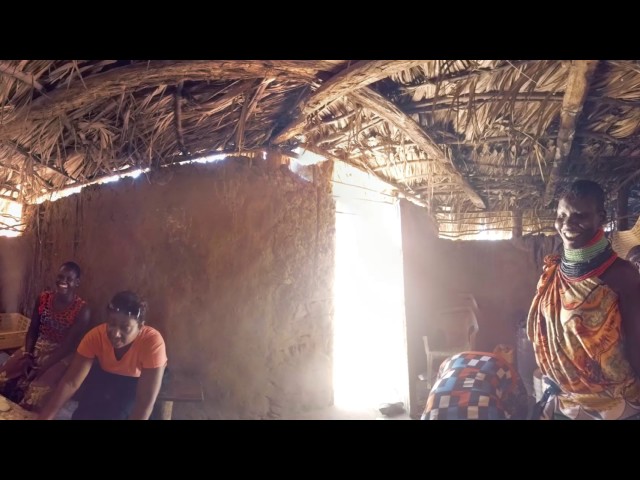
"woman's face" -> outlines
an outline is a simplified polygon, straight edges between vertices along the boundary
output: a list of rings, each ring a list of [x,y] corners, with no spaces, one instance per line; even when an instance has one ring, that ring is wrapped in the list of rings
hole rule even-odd
[[[565,248],[574,249],[582,248],[593,238],[604,222],[604,212],[599,210],[593,198],[578,198],[569,196],[561,198],[558,204],[555,227],[562,239]]]
[[[108,311],[107,323],[107,335],[114,348],[122,348],[133,342],[140,332],[140,324],[137,319],[125,313],[110,311]]]
[[[71,293],[75,291],[79,284],[79,280],[75,272],[67,267],[61,267],[56,277],[56,290],[58,294],[65,295]]]

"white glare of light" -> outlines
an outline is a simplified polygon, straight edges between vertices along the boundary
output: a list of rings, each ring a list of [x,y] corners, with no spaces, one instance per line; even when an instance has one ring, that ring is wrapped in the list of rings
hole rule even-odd
[[[293,150],[293,152],[298,154],[299,158],[296,160],[299,164],[304,165],[314,165],[325,161],[326,159],[325,157],[303,149],[303,148],[298,147]]]

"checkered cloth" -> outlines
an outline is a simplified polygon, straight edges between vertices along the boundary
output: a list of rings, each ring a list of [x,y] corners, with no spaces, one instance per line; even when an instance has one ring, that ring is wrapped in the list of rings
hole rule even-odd
[[[526,411],[527,395],[525,387],[514,368],[501,358],[494,354],[483,352],[464,352],[450,357],[442,363],[436,380],[429,396],[423,418],[432,420],[505,419],[523,415]]]

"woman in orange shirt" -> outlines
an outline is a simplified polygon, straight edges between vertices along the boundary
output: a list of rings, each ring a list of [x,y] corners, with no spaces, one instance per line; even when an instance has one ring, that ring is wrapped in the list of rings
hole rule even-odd
[[[107,321],[89,331],[82,339],[69,369],[40,414],[39,419],[53,419],[61,407],[77,392],[78,407],[71,419],[131,419],[148,420],[160,389],[167,361],[165,344],[160,332],[144,324],[144,304],[134,292],[124,291],[115,295],[107,307]]]

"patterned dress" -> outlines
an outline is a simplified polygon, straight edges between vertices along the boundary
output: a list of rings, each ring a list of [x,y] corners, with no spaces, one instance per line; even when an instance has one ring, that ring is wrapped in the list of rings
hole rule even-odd
[[[463,352],[448,358],[442,363],[436,380],[430,393],[422,419],[427,420],[490,420],[509,419],[526,413],[528,399],[526,389],[515,369],[505,360],[498,355],[486,352]]]
[[[536,360],[543,374],[555,382],[561,388],[561,393],[552,397],[545,412],[544,418],[563,416],[573,419],[625,419],[640,413],[640,381],[627,359],[624,349],[622,323],[617,294],[596,276],[572,282],[560,272],[559,265],[561,260],[558,255],[550,255],[545,258],[545,266],[528,316],[527,335],[533,343]]]
[[[38,312],[40,319],[38,334],[33,354],[36,363],[41,364],[59,347],[71,328],[74,324],[81,309],[85,306],[86,302],[76,295],[68,307],[60,311],[54,311],[53,305],[55,293],[51,291],[45,291],[40,296],[38,302]],[[21,397],[20,406],[29,409],[37,409],[41,407],[45,396],[56,386],[37,381],[28,382],[24,375],[24,368],[20,360],[14,361],[10,359],[6,361],[13,366],[0,372],[0,393],[11,380],[17,380],[16,386],[8,394],[17,401]],[[24,348],[20,348],[11,358],[21,359]],[[60,362],[66,367],[70,362],[73,351],[69,356]]]
[[[40,323],[38,337],[38,342],[46,342],[52,344],[59,345],[64,339],[69,330],[75,322],[78,314],[86,302],[76,295],[70,305],[63,310],[54,312],[53,303],[55,295],[54,292],[46,291],[41,294],[39,301],[38,311],[40,316]],[[36,349],[39,347],[36,342]]]

